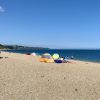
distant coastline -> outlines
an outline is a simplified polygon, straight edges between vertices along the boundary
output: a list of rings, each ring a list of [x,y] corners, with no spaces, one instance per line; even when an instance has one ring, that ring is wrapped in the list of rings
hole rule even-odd
[[[14,45],[6,45],[0,44],[0,50],[49,50],[51,48],[38,47],[30,47],[26,46]]]

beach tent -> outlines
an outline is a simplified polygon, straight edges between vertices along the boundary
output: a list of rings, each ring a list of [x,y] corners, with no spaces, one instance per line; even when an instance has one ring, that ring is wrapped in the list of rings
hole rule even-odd
[[[54,62],[53,58],[52,57],[49,53],[46,53],[42,55],[40,59],[40,62],[45,62],[49,63]]]
[[[53,57],[48,53],[46,53],[42,55],[42,58],[46,58],[51,59]]]
[[[54,55],[52,56],[54,60],[58,59],[59,58],[59,54],[55,53],[56,54],[52,54]]]
[[[32,52],[34,53],[31,53],[32,56],[36,56],[36,53]]]

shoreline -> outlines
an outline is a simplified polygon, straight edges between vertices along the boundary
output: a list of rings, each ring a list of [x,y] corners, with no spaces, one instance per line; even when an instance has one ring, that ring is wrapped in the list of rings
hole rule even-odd
[[[83,60],[74,59],[71,61],[77,61],[87,63],[95,63],[100,64],[100,62],[93,61]],[[10,53],[19,54],[26,55],[26,53],[21,53],[17,52],[19,53],[15,52],[10,52],[6,51],[2,51],[0,52]],[[38,55],[35,56],[40,57]],[[30,54],[30,56],[31,56],[31,55]],[[70,60],[71,60],[71,59],[70,58]]]
[[[12,57],[13,55],[13,58],[19,55],[22,57],[23,56],[25,56],[27,58],[28,57],[33,58],[37,58],[38,59],[38,63],[39,61],[40,56],[36,55],[37,56],[28,55],[24,53],[20,53],[12,52],[5,51],[7,52],[3,51],[2,50],[1,57],[3,57],[7,56],[7,57],[11,56]],[[80,63],[89,64],[87,63],[92,64],[99,64],[100,66],[100,63],[98,62],[86,61],[73,59],[68,60],[70,61]],[[68,64],[66,63],[59,63],[62,64]],[[42,63],[41,61],[40,63]],[[48,64],[50,64],[49,62]],[[55,62],[54,61],[54,63],[55,63]]]

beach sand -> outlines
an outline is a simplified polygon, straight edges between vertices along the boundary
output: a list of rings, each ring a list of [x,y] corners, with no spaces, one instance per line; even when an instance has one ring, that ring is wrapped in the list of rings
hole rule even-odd
[[[96,63],[87,62],[77,61],[72,61],[73,63],[58,64],[54,63],[42,63],[38,61],[38,57],[31,56],[29,55],[12,53],[4,52],[2,52],[1,56],[4,57],[9,57],[0,59],[0,100],[100,100],[100,64]]]

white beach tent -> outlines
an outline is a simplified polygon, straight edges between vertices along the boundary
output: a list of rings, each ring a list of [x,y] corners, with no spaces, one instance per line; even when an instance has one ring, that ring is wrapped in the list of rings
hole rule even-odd
[[[31,53],[32,56],[36,56],[36,53],[32,52],[34,53]]]

